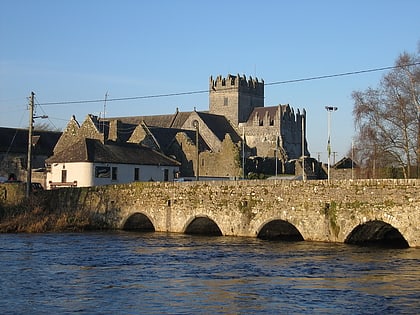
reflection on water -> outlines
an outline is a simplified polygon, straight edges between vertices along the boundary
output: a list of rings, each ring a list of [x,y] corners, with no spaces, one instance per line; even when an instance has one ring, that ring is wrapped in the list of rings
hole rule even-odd
[[[35,313],[124,314],[159,314],[163,313],[180,314],[205,313],[217,314],[294,313],[366,314],[379,313],[417,313],[420,307],[420,249],[389,249],[365,248],[339,244],[300,242],[292,243],[270,242],[250,238],[206,237],[170,234],[117,232],[112,233],[48,234],[10,234],[0,235],[0,266],[2,271],[0,304],[2,313],[11,314]]]

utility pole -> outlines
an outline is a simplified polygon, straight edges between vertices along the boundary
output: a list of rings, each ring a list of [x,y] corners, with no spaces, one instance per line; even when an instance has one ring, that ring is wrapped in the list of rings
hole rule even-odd
[[[27,166],[27,170],[26,191],[26,197],[29,197],[30,193],[32,176],[32,144],[33,124],[34,122],[34,96],[35,96],[34,92],[31,92],[31,95],[29,99],[29,120],[28,141],[28,145]]]
[[[49,117],[46,115],[38,116],[34,116],[34,99],[35,95],[34,92],[31,92],[31,96],[29,98],[29,119],[28,140],[28,146],[27,165],[27,169],[26,190],[26,197],[29,197],[31,189],[32,173],[32,150],[33,144],[32,139],[34,124],[34,119],[36,118],[40,118],[44,119]]]

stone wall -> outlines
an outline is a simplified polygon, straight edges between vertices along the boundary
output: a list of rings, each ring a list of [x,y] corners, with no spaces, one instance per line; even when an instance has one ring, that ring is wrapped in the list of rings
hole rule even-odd
[[[91,139],[96,139],[104,142],[104,133],[100,132],[97,127],[98,124],[97,117],[92,115],[88,115],[86,119],[80,127],[79,123],[78,123],[74,116],[67,125],[62,135],[58,141],[54,149],[54,154],[55,154],[64,150],[74,143],[82,139],[88,138]]]
[[[207,151],[200,153],[200,176],[227,177],[238,177],[242,176],[241,157],[240,149],[232,140],[227,133],[222,143],[220,151],[216,152],[211,152]]]
[[[274,107],[266,107],[259,109],[255,117],[246,123],[239,126],[239,128],[243,128],[245,135],[247,145],[251,148],[256,148],[256,155],[263,157],[274,157],[275,154],[276,142],[278,142],[278,147],[284,154],[284,160],[296,159],[302,156],[302,120],[306,118],[306,112],[300,113],[300,110],[296,113],[291,109],[289,105],[279,105]],[[305,156],[309,155],[305,136]],[[280,159],[283,154],[279,154]],[[305,123],[303,128],[306,130]]]

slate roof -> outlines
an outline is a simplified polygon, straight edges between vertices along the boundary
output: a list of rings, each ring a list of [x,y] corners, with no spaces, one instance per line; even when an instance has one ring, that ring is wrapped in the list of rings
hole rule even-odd
[[[347,169],[356,168],[358,167],[357,163],[352,160],[352,159],[348,157],[344,157],[333,166],[334,169]]]
[[[114,117],[105,119],[114,120],[118,120],[123,124],[119,130],[126,129],[128,134],[131,130],[131,134],[135,125],[138,125],[144,122],[158,142],[161,148],[164,149],[168,147],[175,137],[177,133],[184,132],[195,144],[195,131],[183,129],[182,128],[187,120],[193,112],[176,112],[175,114],[163,115],[143,116],[121,117]],[[234,143],[237,143],[242,140],[235,130],[226,118],[225,116],[212,114],[200,111],[201,112],[196,112],[200,118],[215,135],[220,141],[224,140],[226,133],[229,133]],[[208,145],[205,142],[200,135],[200,148],[205,149],[209,149]],[[119,132],[120,139],[123,139],[120,134]]]
[[[144,147],[137,144],[128,143],[122,144],[118,144],[111,142],[104,144],[101,141],[93,139],[82,139],[65,150],[54,155],[45,161],[50,164],[53,163],[88,162],[126,164],[149,165],[178,166],[181,164],[178,161],[171,159],[160,153],[149,148]]]
[[[194,130],[177,129],[173,128],[169,128],[153,127],[148,127],[148,128],[158,143],[161,149],[165,151],[170,145],[174,140],[178,133],[184,133],[195,145],[196,139],[196,131]],[[199,134],[199,144],[200,150],[210,150],[209,146]]]
[[[181,128],[192,112],[177,112],[174,114],[159,115],[143,116],[121,117],[115,117],[104,119],[107,120],[118,120],[125,124],[134,125],[138,125],[144,122],[148,126],[160,127],[167,128]]]
[[[28,147],[28,129],[23,129],[0,127],[0,152],[23,153],[27,153]],[[61,132],[45,131],[34,131],[32,140],[34,145],[33,154],[36,154],[49,156],[53,154],[53,149],[56,144],[62,133]]]
[[[213,132],[220,141],[223,141],[227,132],[231,136],[233,143],[237,143],[241,141],[241,138],[226,118],[225,116],[218,115],[201,112],[197,112],[198,115],[212,132]]]
[[[278,106],[271,106],[269,107],[258,107],[254,108],[248,119],[248,122],[253,122],[253,121],[257,115],[262,119],[264,118],[267,112],[269,117],[274,120],[275,118],[276,113],[277,115]]]

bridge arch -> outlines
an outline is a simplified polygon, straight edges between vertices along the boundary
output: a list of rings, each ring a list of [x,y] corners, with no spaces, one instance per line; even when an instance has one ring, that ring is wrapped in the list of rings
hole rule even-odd
[[[407,241],[397,228],[394,227],[390,224],[380,220],[371,220],[364,223],[357,225],[350,233],[347,237],[344,242],[348,244],[352,244],[366,246],[378,246],[392,248],[408,248],[409,246]]]
[[[270,240],[293,241],[303,241],[304,239],[302,235],[296,227],[291,223],[287,221],[280,219],[274,219],[265,223],[259,231],[256,237],[265,240]]]
[[[223,234],[216,222],[205,215],[200,215],[192,218],[188,221],[184,229],[184,233],[186,234],[195,235],[218,236],[222,236]]]
[[[154,232],[155,228],[152,222],[147,215],[144,214],[140,212],[135,212],[128,216],[122,225],[122,229],[128,231],[135,231],[150,232]]]

